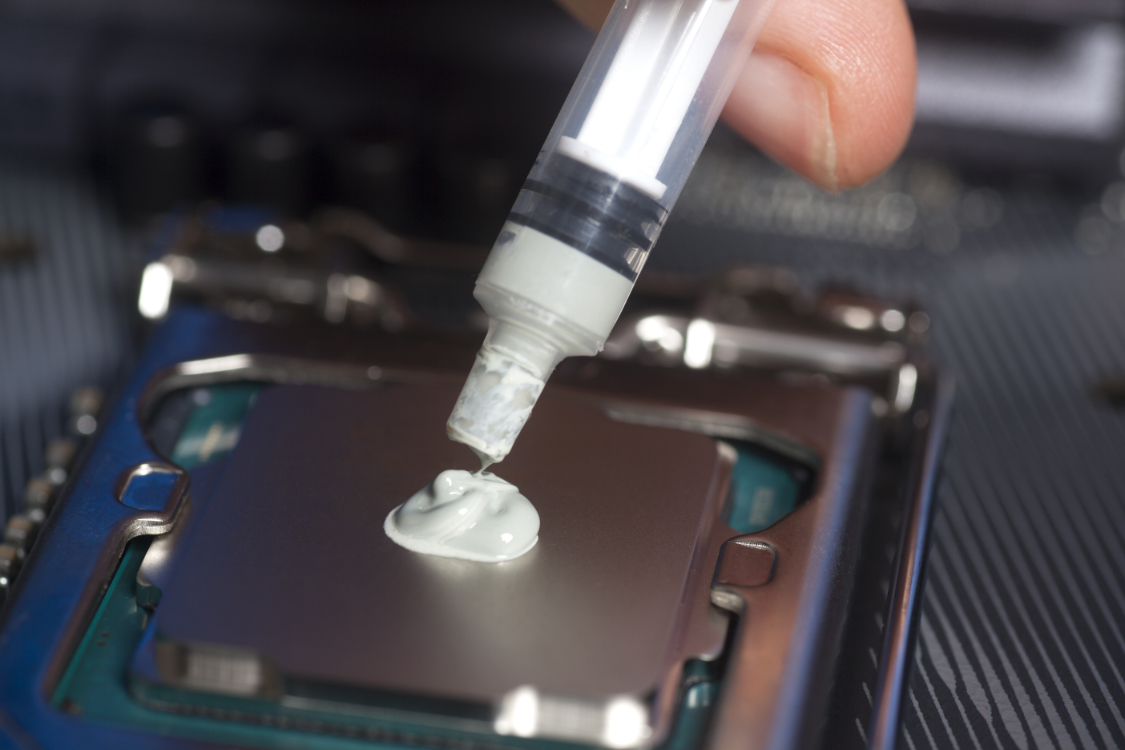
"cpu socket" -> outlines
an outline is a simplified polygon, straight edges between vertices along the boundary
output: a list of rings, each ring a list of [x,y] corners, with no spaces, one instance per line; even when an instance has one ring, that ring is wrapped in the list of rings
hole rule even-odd
[[[872,730],[896,724],[950,390],[916,351],[899,344],[777,325],[751,325],[664,311],[629,310],[602,358],[566,362],[555,374],[512,454],[495,470],[535,503],[542,520],[539,544],[524,557],[495,565],[419,555],[395,545],[381,529],[385,515],[447,468],[476,469],[471,452],[447,439],[442,429],[479,342],[476,335],[333,329],[310,323],[264,326],[183,304],[155,330],[143,360],[90,448],[82,472],[51,518],[5,620],[10,635],[37,645],[25,654],[44,698],[30,698],[23,720],[40,736],[93,737],[106,746],[155,747],[171,736],[182,748],[207,743],[269,748],[410,745],[440,748],[804,748],[818,743],[868,651],[881,657],[863,684],[874,686]],[[703,327],[719,367],[666,361],[671,345],[696,348]],[[857,616],[887,618],[874,646],[857,647]]]

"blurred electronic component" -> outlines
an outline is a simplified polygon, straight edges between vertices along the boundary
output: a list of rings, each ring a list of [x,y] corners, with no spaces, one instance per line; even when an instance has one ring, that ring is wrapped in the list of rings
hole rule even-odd
[[[980,236],[997,225],[1005,215],[1006,199],[992,187],[968,184],[946,164],[907,158],[901,160],[869,185],[837,195],[826,193],[767,159],[725,130],[719,129],[700,159],[677,207],[678,217],[694,225],[717,226],[772,235],[843,242],[889,250],[921,249],[940,256],[955,251],[966,237]]]
[[[346,138],[336,147],[334,157],[341,202],[370,216],[392,231],[417,230],[415,215],[419,208],[418,159],[417,148],[407,136],[390,131],[375,130]]]
[[[179,245],[146,266],[138,297],[138,309],[144,317],[155,320],[165,316],[174,297],[199,300],[218,307],[233,318],[279,323],[311,318],[361,327],[377,325],[389,330],[401,330],[412,316],[400,295],[372,276],[370,258],[362,248],[349,253],[338,237],[295,222],[270,223],[268,214],[247,210],[203,210],[183,226]]]
[[[1087,0],[1085,15],[1079,3],[1070,4],[1071,20],[1034,18],[1035,3],[1028,4],[1033,20],[1026,20],[1012,3],[1006,15],[1000,2],[973,25],[973,15],[947,15],[940,13],[915,14],[918,66],[915,128],[910,139],[912,151],[960,163],[975,169],[1044,170],[1083,180],[1106,179],[1116,172],[1116,157],[1125,136],[1125,31],[1118,24],[1088,19],[1096,1]]]
[[[3,531],[3,543],[17,549],[21,558],[25,556],[35,542],[38,525],[32,518],[24,514],[14,514],[8,518]]]
[[[861,383],[879,395],[874,407],[882,414],[901,415],[911,409],[918,372],[916,363],[929,325],[928,316],[909,303],[896,303],[829,288],[814,296],[804,294],[788,272],[762,268],[737,268],[715,276],[700,288],[692,315],[665,312],[635,312],[624,316],[607,342],[602,356],[610,359],[633,358],[664,365],[680,365],[695,369],[737,367],[782,372],[785,378],[813,377],[840,382]]]
[[[36,477],[28,480],[23,498],[23,507],[26,514],[38,523],[42,523],[52,508],[56,486],[44,478]]]
[[[137,104],[124,110],[117,125],[116,142],[113,154],[118,194],[124,214],[131,217],[145,217],[165,211],[179,204],[198,199],[204,191],[204,146],[198,124],[184,109],[160,104]]]
[[[52,484],[61,485],[67,479],[67,471],[74,458],[77,451],[77,442],[74,438],[65,437],[54,439],[48,442],[45,453],[46,475]]]
[[[6,543],[0,545],[0,605],[6,599],[19,571],[21,560],[19,548]]]
[[[1056,22],[1071,23],[1083,21],[1099,21],[1120,20],[1125,18],[1125,9],[1115,0],[987,0],[983,3],[979,0],[906,0],[910,9],[934,11],[949,14],[971,14],[999,20]]]
[[[1093,389],[1096,394],[1107,403],[1112,406],[1118,408],[1125,407],[1125,377],[1108,377],[1100,379],[1095,383]]]
[[[69,418],[70,432],[77,436],[90,436],[97,428],[97,419],[104,403],[104,394],[101,389],[91,386],[85,386],[75,390],[71,396],[69,404]]]
[[[299,214],[305,210],[309,201],[310,171],[308,139],[298,128],[282,123],[249,124],[236,133],[228,148],[228,194],[233,201],[255,205],[267,206],[287,215]]]
[[[457,227],[453,236],[472,242],[488,243],[494,240],[504,222],[526,174],[526,164],[513,153],[512,144],[497,134],[484,135],[464,135],[454,140],[440,157],[438,172],[446,209],[445,232],[448,237],[452,228]]]
[[[6,596],[36,540],[40,529],[53,509],[58,493],[65,484],[76,460],[81,440],[96,430],[96,416],[102,407],[103,395],[99,389],[92,387],[78,388],[71,396],[70,419],[72,436],[56,438],[47,442],[44,454],[45,474],[28,480],[24,488],[21,511],[10,516],[4,527],[0,544],[0,604]]]
[[[17,262],[30,260],[35,254],[35,244],[29,239],[24,237],[0,236],[0,264]]]

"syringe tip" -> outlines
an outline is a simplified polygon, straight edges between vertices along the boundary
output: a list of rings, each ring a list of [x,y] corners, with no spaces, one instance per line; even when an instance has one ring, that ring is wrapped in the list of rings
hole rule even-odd
[[[483,464],[500,462],[506,457],[527,420],[544,386],[551,369],[538,374],[534,367],[504,350],[493,347],[486,343],[478,353],[476,360],[447,423],[447,432],[450,438],[471,448],[481,459]]]

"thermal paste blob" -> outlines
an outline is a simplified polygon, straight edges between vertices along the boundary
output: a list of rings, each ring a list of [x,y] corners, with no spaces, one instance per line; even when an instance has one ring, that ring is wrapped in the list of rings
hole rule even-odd
[[[491,473],[483,471],[473,473],[463,470],[448,470],[440,473],[434,481],[391,512],[385,520],[384,528],[388,536],[399,545],[419,553],[484,562],[500,562],[516,558],[528,552],[538,541],[539,515],[531,503],[515,486]]]

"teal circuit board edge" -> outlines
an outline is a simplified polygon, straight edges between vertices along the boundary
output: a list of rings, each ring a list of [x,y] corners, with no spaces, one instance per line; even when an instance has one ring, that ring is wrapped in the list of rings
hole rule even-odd
[[[741,535],[759,532],[778,522],[811,496],[815,478],[815,469],[798,460],[782,455],[746,441],[726,441],[737,451],[737,458],[732,471],[729,490],[722,516],[722,521]]]

